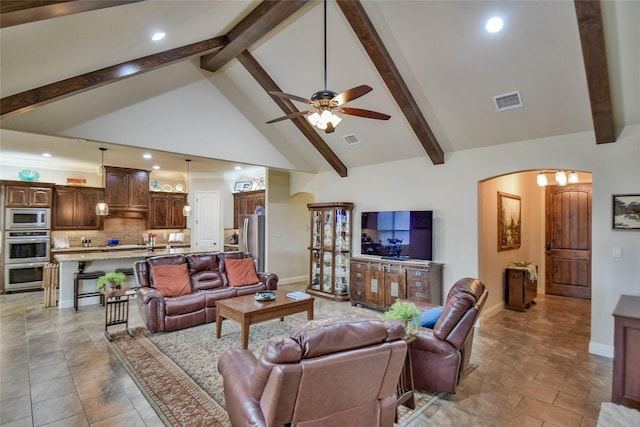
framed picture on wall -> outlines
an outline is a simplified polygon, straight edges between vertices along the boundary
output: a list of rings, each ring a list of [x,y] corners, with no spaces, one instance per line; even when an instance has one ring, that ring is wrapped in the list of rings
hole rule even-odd
[[[501,192],[498,192],[498,251],[508,250],[520,248],[521,244],[521,200],[520,196],[510,194]]]
[[[640,230],[640,194],[627,194],[625,195],[612,195],[612,225],[613,229],[632,230]]]

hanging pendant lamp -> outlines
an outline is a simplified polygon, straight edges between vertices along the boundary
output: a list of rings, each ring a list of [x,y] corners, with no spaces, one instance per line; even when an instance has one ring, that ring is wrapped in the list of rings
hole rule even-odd
[[[184,217],[190,216],[192,212],[192,207],[188,204],[188,200],[183,208],[182,212]],[[186,190],[188,194],[188,192],[190,187],[190,168],[189,168],[191,160],[190,159],[186,159],[187,165],[187,186]]]
[[[109,208],[108,204],[104,200],[102,197],[101,199],[96,205],[95,209],[96,215],[101,216],[105,216],[109,215]],[[106,187],[105,180],[105,176],[106,174],[104,168],[104,152],[108,149],[101,147],[98,149],[101,150],[101,169],[103,189]]]

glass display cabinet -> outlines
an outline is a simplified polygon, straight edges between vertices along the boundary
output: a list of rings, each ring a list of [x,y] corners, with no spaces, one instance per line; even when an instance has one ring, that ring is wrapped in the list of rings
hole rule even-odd
[[[351,249],[351,219],[353,203],[341,202],[331,202],[329,203],[316,203],[307,205],[311,216],[310,245],[310,274],[307,292],[316,296],[341,301],[349,300],[349,272]]]

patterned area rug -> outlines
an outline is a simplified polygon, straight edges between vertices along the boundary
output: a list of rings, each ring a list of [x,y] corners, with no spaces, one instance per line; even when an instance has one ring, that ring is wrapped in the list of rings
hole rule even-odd
[[[227,350],[241,347],[241,329],[239,324],[231,321],[224,321],[220,340],[215,338],[215,322],[169,333],[150,334],[143,328],[135,329],[133,338],[122,332],[115,334],[111,345],[124,365],[166,425],[173,426],[230,426],[225,407],[223,381],[217,370],[218,357]],[[250,326],[249,350],[258,356],[265,342],[271,337],[288,334],[295,325],[306,321],[306,313],[287,317],[284,321],[274,320]],[[416,392],[416,410],[401,406],[398,410],[398,425],[405,426],[437,400],[437,396],[429,393]]]

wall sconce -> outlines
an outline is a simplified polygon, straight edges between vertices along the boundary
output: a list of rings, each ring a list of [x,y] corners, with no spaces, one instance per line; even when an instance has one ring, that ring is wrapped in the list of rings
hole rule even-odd
[[[537,175],[536,182],[537,180],[537,185],[543,187],[547,185],[548,183],[548,181],[546,176],[543,171],[541,173]]]
[[[579,182],[579,178],[577,173],[574,171],[572,171],[568,176],[568,181],[570,184],[574,184]]]
[[[567,176],[565,172],[563,171],[557,171],[555,175],[556,182],[561,186],[563,186],[567,184]]]

